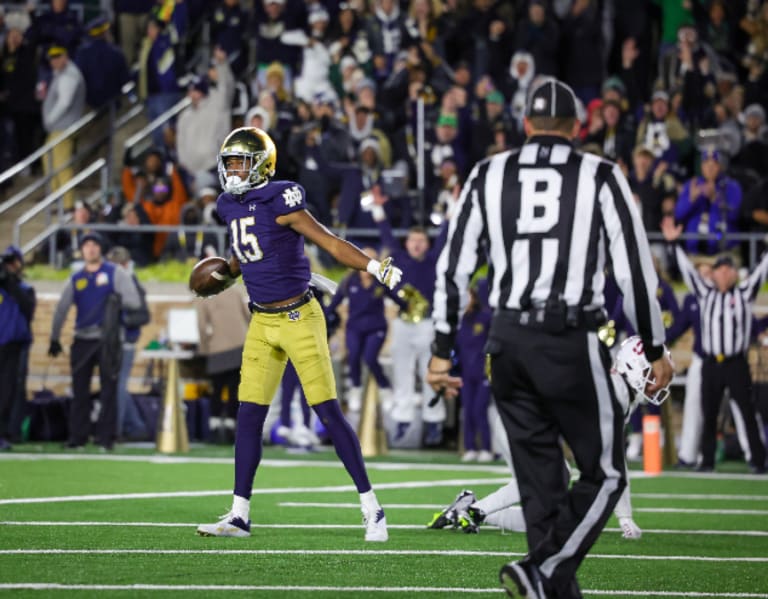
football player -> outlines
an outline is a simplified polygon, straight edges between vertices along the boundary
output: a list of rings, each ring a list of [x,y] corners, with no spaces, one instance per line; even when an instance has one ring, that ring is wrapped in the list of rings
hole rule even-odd
[[[371,259],[353,245],[335,236],[313,218],[307,210],[304,188],[295,182],[273,180],[276,162],[276,149],[271,138],[261,128],[246,127],[233,130],[221,146],[218,158],[218,171],[223,192],[217,200],[217,212],[229,228],[232,254],[228,279],[242,275],[249,297],[252,316],[243,351],[235,449],[234,497],[231,511],[214,524],[200,526],[197,531],[201,536],[250,536],[249,503],[254,477],[261,458],[264,421],[288,359],[294,364],[308,401],[327,430],[338,455],[359,491],[367,541],[386,541],[388,537],[385,515],[371,487],[357,437],[340,410],[326,333],[326,324],[322,308],[309,289],[311,275],[309,262],[304,253],[304,237],[316,244],[346,266],[368,272],[390,289],[397,285],[403,273],[388,260],[381,262]]]
[[[471,490],[462,490],[452,504],[442,511],[435,514],[427,527],[437,529],[450,526],[471,533],[479,532],[479,525],[486,523],[508,531],[525,532],[525,526],[517,483],[514,479],[479,501]],[[619,400],[627,417],[641,401],[659,405],[670,395],[668,386],[649,396],[645,391],[652,375],[651,367],[642,349],[642,341],[639,336],[633,336],[624,341],[617,355],[612,372],[612,380]],[[625,539],[639,539],[643,533],[633,520],[629,484],[618,501],[614,511]],[[493,435],[506,462],[514,472],[507,438],[499,415],[492,401],[489,417]],[[564,467],[564,472],[571,476],[567,462]]]

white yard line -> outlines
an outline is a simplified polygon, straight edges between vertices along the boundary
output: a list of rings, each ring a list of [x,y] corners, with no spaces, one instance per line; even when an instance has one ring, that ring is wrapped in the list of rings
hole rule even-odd
[[[100,494],[0,499],[0,505],[102,501],[168,498],[219,496],[228,496],[232,494],[232,490],[205,490],[195,491]],[[376,490],[389,489],[410,489],[440,487],[454,487],[459,488],[469,485],[475,484],[498,485],[506,483],[508,479],[491,478],[493,479],[459,479],[428,481],[411,481],[376,484]],[[353,492],[357,490],[353,485],[336,485],[332,486],[310,487],[268,488],[253,488],[252,495],[266,495],[300,493],[324,493]]]
[[[368,557],[387,556],[425,556],[458,557],[524,557],[523,553],[503,551],[435,550],[315,550],[303,549],[295,550],[231,549],[194,550],[184,549],[0,549],[0,555],[211,555],[215,556],[236,555],[273,555],[307,556],[312,555],[328,556],[332,555]],[[634,560],[647,561],[668,561],[738,563],[768,563],[768,557],[757,557],[753,556],[735,557],[678,555],[602,554],[587,554],[588,559]]]
[[[148,527],[171,528],[196,528],[200,523],[162,522],[129,522],[107,521],[0,521],[0,526],[63,527]],[[642,534],[692,535],[725,536],[768,537],[768,531],[742,530],[697,530],[675,529],[649,529],[643,528]],[[251,523],[251,529],[360,529],[360,524],[289,524],[283,523],[263,524]],[[388,524],[388,529],[409,530],[426,530],[426,525],[410,524]],[[622,532],[621,528],[604,528],[605,532],[616,533]],[[498,530],[495,526],[487,525],[483,528]]]
[[[691,493],[687,494],[655,493],[638,493],[632,492],[630,496],[634,499],[672,499],[699,500],[713,500],[736,501],[768,501],[768,495],[750,495],[728,494],[701,494]]]
[[[424,593],[469,594],[502,593],[499,587],[483,588],[441,587],[416,587],[410,586],[394,587],[349,586],[249,585],[174,585],[152,584],[129,584],[125,585],[36,583],[0,583],[0,590],[57,590],[118,591],[122,590],[143,591],[185,591],[222,592],[233,591],[254,592],[258,591],[273,592],[297,591],[310,593],[323,592],[358,593],[375,592],[398,593]],[[765,599],[768,595],[760,593],[669,591],[601,590],[583,590],[584,594],[606,596],[625,595],[645,597],[701,597],[731,599]]]

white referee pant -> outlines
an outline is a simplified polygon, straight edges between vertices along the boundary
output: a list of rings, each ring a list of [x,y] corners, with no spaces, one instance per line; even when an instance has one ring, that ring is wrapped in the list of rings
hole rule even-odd
[[[703,416],[701,386],[702,382],[702,358],[694,353],[686,375],[685,396],[683,410],[681,437],[678,452],[678,458],[682,461],[692,464],[697,463],[700,450],[700,442],[703,425]]]
[[[400,318],[395,318],[391,326],[392,336],[391,349],[393,373],[393,406],[391,414],[393,420],[399,423],[411,423],[416,419],[417,411],[420,407],[422,422],[433,423],[443,422],[446,417],[446,404],[442,399],[432,408],[427,405],[434,395],[426,380],[428,366],[431,356],[431,344],[433,336],[433,326],[431,318],[426,318],[416,323],[406,322]],[[415,383],[417,375],[422,382],[422,393],[417,393]]]

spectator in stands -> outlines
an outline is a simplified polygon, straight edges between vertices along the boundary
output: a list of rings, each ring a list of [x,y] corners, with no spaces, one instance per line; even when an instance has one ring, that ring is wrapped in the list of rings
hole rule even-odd
[[[345,55],[354,59],[365,71],[369,71],[372,54],[363,19],[354,8],[352,2],[342,0],[339,4],[339,10],[336,18],[329,27],[329,35],[330,43],[329,48],[334,63],[339,63]]]
[[[122,50],[128,65],[132,67],[137,60],[141,41],[146,31],[150,12],[155,5],[155,0],[114,0],[114,8],[117,20],[120,44]]]
[[[309,36],[302,31],[295,34],[295,43],[302,48],[301,72],[294,81],[295,96],[308,102],[318,94],[335,92],[328,76],[332,60],[327,45],[327,30],[329,22],[329,15],[326,9],[318,3],[311,6],[308,19],[310,29]]]
[[[742,144],[741,148],[731,161],[731,167],[737,167],[750,170],[757,177],[765,177],[768,173],[768,128],[766,124],[766,112],[758,103],[747,106],[742,115],[743,124],[742,131]]]
[[[141,326],[124,326],[123,334],[121,362],[117,385],[117,408],[116,435],[117,439],[139,439],[143,440],[147,433],[145,424],[128,388],[129,381],[133,365],[137,342],[140,336]],[[138,293],[147,317],[149,317],[148,307],[146,303],[146,292],[133,272],[133,264],[130,253],[125,247],[115,246],[107,253],[107,260],[128,273]]]
[[[218,245],[215,235],[209,232],[180,230],[169,233],[162,253],[162,257],[181,262],[196,262],[205,257],[218,255]],[[188,226],[200,226],[202,222],[202,215],[198,206],[193,203],[186,203],[181,212],[181,225]]]
[[[120,49],[110,41],[110,21],[105,17],[99,17],[87,23],[86,30],[88,37],[84,44],[80,46],[75,57],[75,62],[83,75],[86,86],[86,101],[93,108],[99,108],[120,97],[122,88],[130,79],[130,75],[126,61]]]
[[[151,194],[149,199],[144,199],[141,203],[150,223],[154,225],[178,225],[181,221],[181,211],[188,198],[187,193],[180,180],[163,176],[155,178],[151,185]],[[168,232],[158,232],[154,234],[153,251],[153,257],[159,258],[163,250],[168,236]]]
[[[560,43],[562,59],[561,69],[564,81],[571,85],[577,97],[586,105],[591,100],[599,96],[601,84],[604,78],[605,64],[604,58],[605,46],[602,31],[602,4],[594,0],[573,0],[569,12],[562,22],[562,33]],[[608,154],[611,159],[616,157]]]
[[[82,448],[88,441],[91,431],[90,414],[91,410],[90,385],[94,367],[99,366],[101,408],[94,441],[104,450],[112,450],[114,446],[117,414],[116,403],[116,388],[120,366],[121,343],[120,338],[120,309],[137,309],[141,307],[141,298],[130,276],[125,270],[105,261],[102,256],[103,240],[97,233],[89,233],[82,238],[80,247],[84,260],[83,268],[74,273],[64,286],[53,317],[48,354],[55,359],[63,350],[60,340],[63,326],[70,308],[74,304],[77,310],[73,345],[70,351],[70,363],[72,375],[73,399],[70,409],[68,449]],[[118,301],[114,302],[114,296],[119,296]]]
[[[13,410],[19,390],[19,371],[27,368],[21,360],[25,355],[28,360],[28,348],[32,341],[31,323],[34,315],[36,301],[34,289],[22,279],[24,262],[22,252],[15,246],[9,246],[0,257],[0,320],[3,324],[0,328],[0,451],[8,451],[12,448],[9,439],[16,432],[12,430],[11,419]]]
[[[533,57],[529,52],[518,50],[512,57],[508,74],[506,74],[496,82],[498,89],[502,92],[510,107],[510,113],[515,123],[516,130],[519,134],[523,134],[523,119],[530,85],[535,76],[536,70]]]
[[[469,158],[469,164],[474,164],[488,155],[489,148],[494,145],[498,126],[512,138],[516,130],[516,125],[512,121],[505,109],[505,102],[503,94],[499,90],[494,89],[482,97],[478,97],[475,102],[474,116],[471,139],[471,154]]]
[[[27,30],[26,35],[32,45],[47,51],[52,46],[60,46],[65,48],[69,55],[73,56],[79,45],[83,34],[83,28],[76,11],[70,9],[68,0],[50,0],[50,10],[42,8],[36,12],[32,20],[31,27]]]
[[[301,55],[301,49],[296,46],[284,43],[283,36],[287,33],[302,30],[306,17],[304,7],[287,10],[286,5],[286,0],[257,0],[255,4],[254,17],[255,35],[258,52],[257,58],[258,64],[257,68],[256,89],[263,89],[266,85],[266,71],[273,62],[280,64],[284,70],[284,81],[286,88],[292,87],[292,82],[298,71],[298,65]]]
[[[465,177],[469,163],[466,149],[458,141],[458,118],[455,114],[443,113],[438,117],[434,133],[434,138],[428,150],[429,161],[427,167],[433,177],[439,177],[440,166],[446,158],[452,158],[457,166],[460,176]]]
[[[213,11],[210,36],[213,45],[221,48],[229,58],[231,68],[236,77],[240,77],[248,64],[248,45],[246,37],[246,31],[250,16],[247,10],[241,4],[239,0],[219,0]]]
[[[669,93],[662,89],[657,89],[652,96],[650,110],[641,121],[637,130],[636,145],[643,145],[653,149],[655,157],[673,165],[687,157],[691,147],[690,139],[687,131],[676,115],[670,111],[670,100]]]
[[[705,148],[701,154],[701,176],[694,177],[684,185],[675,209],[675,220],[682,225],[685,233],[715,234],[717,238],[708,240],[689,239],[684,242],[684,246],[689,253],[712,255],[727,248],[732,248],[737,245],[737,241],[726,239],[729,233],[737,232],[742,200],[742,191],[740,185],[724,173],[722,152],[713,148]]]
[[[596,130],[588,134],[584,140],[584,144],[594,143],[600,147],[603,155],[626,166],[630,165],[632,149],[634,145],[634,133],[622,118],[621,105],[617,100],[603,100],[600,108],[602,125]]]
[[[86,86],[82,74],[74,63],[70,61],[67,50],[62,46],[51,46],[48,50],[47,55],[54,75],[47,89],[42,108],[43,124],[48,134],[47,143],[58,140],[48,157],[43,160],[46,174],[52,176],[51,183],[52,189],[58,189],[71,179],[73,172],[72,166],[66,166],[74,156],[75,140],[73,136],[62,138],[64,131],[73,124],[83,115],[86,97]],[[69,191],[63,197],[64,210],[71,210],[74,205],[74,191]]]
[[[132,158],[128,154],[122,173],[122,192],[127,202],[140,202],[151,197],[151,185],[158,177],[167,177],[172,180],[174,187],[184,191],[186,201],[186,192],[181,175],[178,168],[173,161],[169,160],[159,148],[151,147],[142,156],[139,161],[142,166],[135,165],[131,162]]]
[[[323,224],[330,225],[332,220],[330,209],[331,195],[334,189],[334,181],[329,180],[328,173],[321,169],[321,164],[333,165],[335,163],[347,164],[354,154],[354,147],[348,130],[336,117],[336,101],[334,97],[324,94],[315,98],[312,105],[312,121],[292,133],[288,145],[288,154],[298,163],[299,175],[298,181],[307,192],[307,201],[313,213]]]
[[[236,285],[220,293],[204,300],[198,298],[195,302],[200,341],[198,347],[198,353],[206,358],[206,374],[210,377],[212,384],[210,430],[213,438],[221,442],[231,442],[234,431],[238,405],[238,388],[240,380],[240,369],[242,352],[251,316],[241,285]],[[222,395],[225,387],[228,391],[228,398],[225,406]]]
[[[142,42],[139,58],[138,93],[140,99],[146,102],[147,117],[151,121],[170,109],[180,98],[179,87],[177,81],[177,68],[175,51],[170,36],[166,30],[168,24],[157,16],[153,14],[148,23],[145,36]],[[162,135],[162,127],[158,127],[153,132],[152,137],[154,145],[161,146],[163,142]]]
[[[188,86],[187,96],[191,101],[191,105],[179,115],[176,126],[179,163],[190,175],[192,180],[191,192],[216,184],[216,160],[217,152],[231,128],[231,106],[234,93],[234,78],[223,49],[217,48],[214,52],[214,67],[208,76],[196,76]]]
[[[530,0],[526,19],[521,20],[517,26],[515,34],[515,49],[528,51],[533,57],[537,75],[558,76],[558,54],[560,38],[560,32],[558,26],[552,17],[547,14],[547,5],[545,0]]]
[[[373,69],[372,74],[376,81],[383,81],[391,74],[394,64],[395,58],[403,46],[403,31],[405,23],[405,16],[401,13],[397,0],[374,0],[372,14],[367,17],[366,25],[367,33],[373,57]]]
[[[113,236],[114,244],[125,248],[131,257],[133,264],[139,267],[143,267],[153,262],[153,233],[141,231],[142,226],[150,223],[141,203],[129,202],[124,204],[121,210],[122,218],[120,222],[123,226],[121,230]]]
[[[10,160],[14,163],[29,155],[41,145],[42,131],[40,111],[40,104],[34,95],[37,78],[37,66],[34,46],[23,36],[29,25],[29,17],[23,12],[14,12],[5,16],[6,36],[0,52],[0,114],[9,117],[13,132],[8,141],[12,146],[10,150]]]
[[[677,193],[674,179],[667,172],[667,164],[661,160],[657,162],[652,149],[645,146],[635,146],[632,155],[632,164],[628,178],[632,191],[638,201],[646,232],[659,232],[662,217],[674,214],[675,206],[677,199]]]
[[[81,200],[75,201],[71,224],[76,226],[66,231],[61,230],[57,233],[56,246],[62,258],[61,263],[65,265],[83,260],[80,251],[80,247],[82,236],[92,231],[90,225],[96,222],[96,216],[93,209],[90,204]]]

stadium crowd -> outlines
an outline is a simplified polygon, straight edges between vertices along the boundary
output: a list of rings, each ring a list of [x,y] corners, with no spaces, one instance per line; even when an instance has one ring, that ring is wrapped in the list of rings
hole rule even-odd
[[[736,266],[747,263],[745,247],[728,235],[741,232],[768,233],[768,1],[748,0],[306,0],[116,0],[104,3],[52,0],[28,10],[5,11],[0,22],[0,165],[9,166],[59,135],[88,109],[121,102],[123,85],[132,80],[151,120],[187,96],[191,105],[153,134],[151,148],[126,156],[118,193],[107,205],[91,205],[69,194],[64,203],[78,229],[58,237],[57,246],[68,260],[78,259],[82,239],[93,222],[122,223],[127,228],[108,237],[107,244],[125,247],[138,267],[162,260],[185,260],[227,253],[216,236],[198,232],[142,233],[139,225],[217,224],[217,153],[223,139],[236,125],[255,126],[267,131],[277,146],[277,179],[295,180],[305,187],[309,209],[325,225],[349,230],[348,237],[376,252],[394,253],[405,274],[398,298],[401,317],[392,324],[392,355],[403,357],[403,368],[426,370],[432,329],[419,321],[428,318],[440,232],[462,184],[478,159],[519,146],[524,138],[522,120],[528,92],[541,77],[557,76],[573,88],[580,102],[582,129],[576,143],[584,150],[616,160],[627,175],[647,232],[658,233],[665,219],[682,224],[687,253],[714,260],[725,252]],[[423,442],[439,445],[446,411],[415,388],[397,388],[410,378],[399,372],[393,377],[392,414],[396,424],[392,441],[408,438],[407,425],[417,418],[426,420]],[[490,447],[482,408],[464,414],[477,428],[479,440],[466,437],[467,459],[488,459]],[[677,267],[671,246],[659,238],[653,246],[662,274],[676,276]],[[69,140],[54,149],[50,166],[64,165],[75,141]],[[474,309],[474,332],[488,327],[481,308]],[[356,348],[375,369],[375,346]],[[408,229],[403,246],[390,235],[393,229]],[[73,174],[64,168],[52,183],[59,187]],[[476,386],[480,406],[487,404],[480,375]],[[353,280],[341,286],[351,303]],[[476,294],[478,307],[485,301],[482,283]],[[352,397],[359,402],[360,384],[357,376]],[[423,125],[425,144],[420,156],[418,139]],[[476,347],[471,330],[465,333],[467,346]]]

